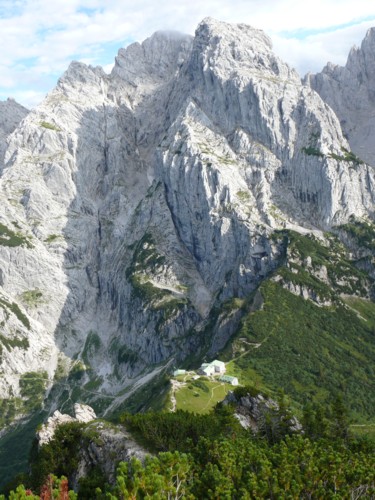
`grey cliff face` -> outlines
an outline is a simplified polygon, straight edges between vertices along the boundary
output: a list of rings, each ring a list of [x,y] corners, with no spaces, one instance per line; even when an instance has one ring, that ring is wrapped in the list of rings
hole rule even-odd
[[[9,135],[13,132],[20,123],[23,118],[27,115],[29,111],[21,105],[14,100],[9,98],[5,101],[0,101],[0,173],[4,163],[4,156],[6,148],[6,140]]]
[[[2,398],[23,396],[18,380],[27,374],[43,373],[47,389],[54,385],[55,397],[69,399],[78,377],[79,399],[113,408],[161,370],[207,347],[212,354],[224,345],[240,318],[236,313],[228,319],[213,314],[225,301],[248,294],[279,265],[283,249],[269,237],[275,229],[322,230],[347,220],[351,214],[371,217],[374,198],[374,171],[366,164],[353,165],[338,158],[343,148],[350,149],[334,112],[310,87],[302,85],[297,74],[273,54],[269,38],[262,32],[241,24],[237,26],[206,19],[199,25],[195,37],[159,32],[144,42],[120,50],[112,73],[74,62],[40,106],[29,113],[7,139],[4,167],[0,179],[0,285],[0,315],[3,322],[0,391]],[[215,322],[215,336],[207,328]]]
[[[375,119],[374,115],[375,105],[375,88],[374,84],[375,74],[375,28],[370,28],[360,48],[354,47],[349,54],[347,62],[344,67],[328,63],[321,72],[315,75],[310,74],[305,77],[307,82],[335,112],[339,119],[343,130],[353,150],[358,156],[371,165],[375,167],[375,139],[374,135]]]

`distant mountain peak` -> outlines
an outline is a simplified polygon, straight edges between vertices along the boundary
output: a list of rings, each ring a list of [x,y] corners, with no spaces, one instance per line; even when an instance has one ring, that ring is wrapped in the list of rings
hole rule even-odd
[[[315,75],[307,75],[306,80],[311,87],[319,93],[322,98],[335,112],[339,119],[344,132],[347,137],[352,148],[358,156],[375,167],[375,138],[374,134],[375,126],[374,110],[375,102],[375,28],[369,28],[360,48],[352,47],[345,67],[329,63],[323,68],[322,72]]]

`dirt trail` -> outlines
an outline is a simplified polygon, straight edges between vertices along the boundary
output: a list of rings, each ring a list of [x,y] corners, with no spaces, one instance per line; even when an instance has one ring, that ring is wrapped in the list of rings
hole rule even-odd
[[[171,386],[172,384],[170,400],[172,404],[172,408],[170,410],[171,412],[175,412],[177,403],[175,394],[178,389],[186,385],[186,383],[184,382],[180,382],[174,379],[171,379]]]

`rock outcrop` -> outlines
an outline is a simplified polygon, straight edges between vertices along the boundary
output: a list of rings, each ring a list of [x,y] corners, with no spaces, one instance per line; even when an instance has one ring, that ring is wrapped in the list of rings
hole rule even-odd
[[[79,484],[79,479],[83,477],[87,477],[93,469],[99,469],[110,483],[114,482],[117,464],[121,461],[129,461],[134,457],[142,461],[144,460],[148,452],[138,444],[130,434],[120,425],[113,425],[107,422],[101,421],[96,421],[96,415],[94,411],[90,406],[76,403],[74,406],[75,417],[62,413],[57,410],[47,420],[37,432],[37,438],[39,447],[49,443],[54,437],[57,427],[69,423],[76,422],[86,424],[82,430],[82,439],[77,443],[78,451],[78,459],[77,467],[73,475],[70,479],[71,486],[77,489]]]
[[[56,409],[52,416],[48,418],[46,422],[37,432],[37,438],[39,446],[43,446],[43,445],[48,443],[54,436],[56,429],[61,425],[74,422],[88,423],[89,422],[96,419],[96,415],[94,411],[90,406],[77,403],[74,403],[74,409],[75,417],[62,413]]]
[[[0,397],[8,401],[29,401],[26,380],[41,380],[40,391],[48,390],[55,403],[78,399],[112,409],[169,364],[208,348],[212,355],[224,345],[240,320],[241,314],[216,315],[221,305],[234,297],[244,297],[281,264],[284,247],[270,236],[278,228],[326,230],[355,216],[372,217],[374,199],[374,172],[371,166],[341,156],[350,149],[334,112],[313,89],[301,83],[299,76],[272,52],[271,42],[263,32],[244,25],[230,25],[207,18],[198,26],[195,37],[159,32],[144,42],[120,50],[112,74],[74,61],[53,90],[35,110],[31,111],[8,137],[0,183],[0,319],[2,323]],[[27,413],[26,403],[19,413]]]
[[[134,439],[122,426],[118,425],[114,426],[103,422],[93,422],[86,427],[83,434],[84,438],[81,444],[78,465],[71,483],[72,487],[76,489],[80,487],[78,482],[80,478],[87,477],[92,469],[100,469],[109,483],[114,483],[116,478],[116,469],[120,461],[130,462],[133,457],[143,462],[146,456],[151,454],[137,443]]]
[[[275,435],[280,431],[280,427],[283,426],[283,432],[293,433],[302,431],[302,426],[295,416],[287,414],[287,412],[281,413],[279,404],[271,398],[266,397],[260,393],[256,394],[247,393],[238,397],[235,392],[230,391],[222,403],[225,405],[230,405],[234,406],[234,414],[243,428],[251,430],[256,433],[260,432],[268,435],[274,433],[274,437],[281,437]]]

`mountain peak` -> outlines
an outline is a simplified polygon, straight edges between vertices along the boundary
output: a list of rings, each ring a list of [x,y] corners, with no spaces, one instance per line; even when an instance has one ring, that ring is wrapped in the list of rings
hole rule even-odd
[[[115,65],[112,71],[112,75],[116,75],[135,86],[148,80],[165,80],[172,77],[186,58],[190,51],[193,38],[189,35],[180,33],[176,31],[158,31],[141,43],[136,42],[130,45],[126,48],[121,48],[115,61]]]
[[[373,171],[351,154],[334,111],[312,90],[302,85],[298,74],[272,52],[271,40],[262,31],[243,24],[233,25],[206,18],[198,26],[195,38],[176,32],[157,32],[144,41],[119,50],[112,74],[74,61],[51,94],[4,140],[5,164],[0,180],[0,314],[2,350],[0,396],[22,415],[35,408],[33,386],[23,383],[37,377],[41,405],[45,389],[56,383],[56,407],[66,403],[65,381],[75,387],[71,397],[113,410],[137,389],[192,354],[217,353],[237,330],[245,299],[285,261],[286,230],[292,228],[302,233],[316,227],[317,233],[348,221],[350,215],[373,218],[375,183]],[[373,83],[362,69],[362,81],[347,79],[348,95],[338,86],[334,93],[352,116],[363,119],[375,109],[369,98]],[[370,51],[360,49],[357,56],[366,52],[366,71],[371,71]],[[291,285],[290,290],[309,298],[307,289]],[[370,147],[374,129],[368,115],[369,142]],[[366,145],[363,134],[357,133],[358,145]],[[365,44],[371,44],[375,35],[371,31]],[[11,100],[2,107],[17,107]],[[362,160],[361,149],[352,148]],[[307,269],[303,260],[295,266]]]
[[[315,75],[308,75],[306,79],[312,88],[317,91],[320,95],[335,112],[339,119],[344,132],[347,137],[352,148],[361,158],[375,167],[375,146],[373,135],[375,120],[373,113],[373,107],[375,103],[375,95],[373,83],[375,79],[375,28],[370,28],[367,33],[360,47],[352,47],[345,67],[329,63],[323,68],[322,72]]]
[[[273,76],[279,76],[286,79],[296,79],[299,83],[299,78],[296,72],[290,68],[273,53],[271,40],[263,31],[244,24],[231,24],[218,21],[208,16],[201,22],[197,29],[194,43],[195,51],[199,57],[203,58],[204,67],[215,67],[224,79],[232,79],[236,74],[246,78],[258,74]]]
[[[238,38],[242,39],[244,44],[248,44],[250,40],[253,45],[259,43],[266,46],[270,51],[272,48],[272,41],[264,32],[264,31],[243,23],[235,24],[219,21],[211,17],[205,17],[198,26],[196,32],[196,36],[202,36],[202,34],[210,36],[218,36],[222,39],[230,41],[232,39]]]
[[[369,28],[364,39],[362,43],[362,47],[368,44],[368,43],[375,44],[375,27],[370,27],[372,28]]]

